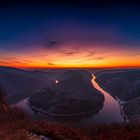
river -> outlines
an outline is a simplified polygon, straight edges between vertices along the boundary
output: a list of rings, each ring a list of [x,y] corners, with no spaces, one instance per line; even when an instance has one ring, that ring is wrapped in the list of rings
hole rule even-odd
[[[123,122],[124,120],[120,110],[120,106],[117,100],[116,100],[107,92],[100,87],[96,81],[96,77],[93,75],[92,83],[94,87],[104,95],[105,99],[103,108],[96,114],[88,116],[87,116],[84,118],[76,120],[76,125],[83,126],[88,126],[94,124],[106,124],[116,122]],[[30,118],[35,119],[42,120],[46,119],[52,121],[57,121],[62,122],[60,121],[67,123],[67,122],[63,120],[65,119],[61,120],[57,120],[41,113],[33,111],[27,104],[28,99],[25,99],[16,104],[16,106],[23,109],[28,114]],[[71,120],[73,123],[74,121],[74,119]],[[70,123],[70,119],[69,121]]]
[[[105,99],[103,108],[96,114],[91,117],[92,118],[82,120],[82,124],[84,122],[86,124],[91,124],[89,123],[93,124],[95,123],[98,124],[103,124],[117,122],[123,122],[124,120],[123,115],[122,115],[120,106],[117,100],[114,99],[109,93],[102,89],[96,81],[96,78],[93,73],[92,77],[93,75],[92,83],[95,88],[103,94]]]

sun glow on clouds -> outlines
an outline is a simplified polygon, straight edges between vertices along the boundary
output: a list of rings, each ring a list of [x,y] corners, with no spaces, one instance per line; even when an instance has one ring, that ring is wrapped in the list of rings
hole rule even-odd
[[[67,44],[67,46],[63,45],[60,47],[53,49],[49,49],[42,47],[38,47],[38,49],[31,50],[26,52],[26,51],[22,52],[22,51],[17,53],[15,52],[5,52],[1,53],[0,60],[0,65],[4,66],[8,66],[26,68],[43,68],[47,67],[54,68],[63,67],[61,68],[68,67],[130,67],[135,67],[140,66],[140,61],[139,63],[140,55],[136,52],[140,51],[140,50],[136,50],[130,49],[129,50],[123,49],[117,49],[117,47],[113,49],[110,47],[104,45],[100,46],[94,45],[85,46],[85,44],[78,46]]]

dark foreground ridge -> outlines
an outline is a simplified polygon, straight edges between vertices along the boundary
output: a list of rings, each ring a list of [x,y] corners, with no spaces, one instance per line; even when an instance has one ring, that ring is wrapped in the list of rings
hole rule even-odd
[[[60,75],[57,80],[59,81],[58,83],[54,85],[51,89],[47,89],[43,91],[45,92],[35,94],[30,97],[29,100],[29,104],[32,109],[33,109],[54,117],[71,117],[75,116],[82,115],[93,112],[93,114],[98,112],[103,106],[104,98],[104,96],[96,90],[93,86],[91,82],[92,77],[87,71],[81,70],[70,70],[72,71],[67,71]]]

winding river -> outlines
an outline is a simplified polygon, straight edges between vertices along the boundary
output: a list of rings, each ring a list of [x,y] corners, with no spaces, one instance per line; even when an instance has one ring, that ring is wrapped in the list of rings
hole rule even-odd
[[[95,116],[93,117],[99,117],[102,118],[98,121],[103,122],[118,122],[123,121],[123,117],[120,110],[120,106],[117,100],[116,100],[107,92],[100,87],[96,81],[95,80],[96,78],[93,74],[93,78],[92,82],[95,88],[99,91],[104,95],[105,99],[104,105],[101,111]]]
[[[93,75],[92,83],[94,87],[104,95],[105,99],[103,108],[96,114],[92,115],[89,116],[78,120],[79,121],[76,121],[77,124],[83,126],[88,126],[94,124],[103,124],[117,122],[122,122],[124,121],[123,116],[121,112],[121,108],[117,100],[116,100],[108,93],[99,86],[95,79],[97,79],[96,78],[93,73],[92,77]],[[49,120],[53,120],[54,122],[54,117],[53,119],[41,113],[33,111],[27,104],[28,99],[25,99],[16,104],[17,107],[21,108],[26,112],[28,113],[29,117],[31,117],[33,119],[37,119],[42,120],[46,119]]]
[[[92,123],[91,124],[95,123],[98,124],[110,123],[117,122],[123,122],[124,120],[123,116],[121,112],[121,108],[118,101],[113,98],[110,94],[101,88],[95,80],[97,78],[93,75],[95,74],[91,75],[93,76],[92,83],[94,87],[104,95],[105,99],[103,108],[96,114],[91,117],[92,118],[82,120],[82,123],[88,124]]]

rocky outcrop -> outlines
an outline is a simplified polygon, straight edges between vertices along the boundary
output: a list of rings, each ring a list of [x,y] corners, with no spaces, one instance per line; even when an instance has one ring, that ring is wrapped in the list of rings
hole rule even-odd
[[[96,90],[93,86],[91,82],[92,77],[87,71],[79,70],[70,70],[72,71],[67,71],[60,75],[57,80],[59,81],[52,89],[48,89],[44,90],[44,92],[32,95],[29,99],[29,101],[30,105],[37,109],[42,110],[46,112],[52,116],[61,116],[59,117],[66,116],[75,116],[93,112],[94,113],[96,113],[102,108],[104,100],[104,96]]]

